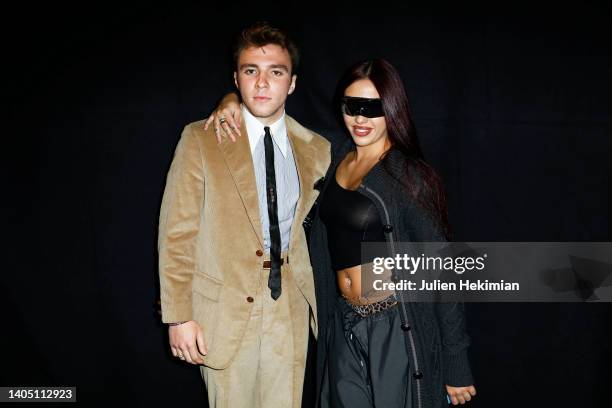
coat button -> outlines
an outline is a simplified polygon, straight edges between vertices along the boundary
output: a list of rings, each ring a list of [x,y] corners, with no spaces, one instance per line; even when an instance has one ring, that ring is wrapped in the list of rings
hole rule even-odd
[[[417,372],[413,373],[413,377],[418,380],[423,378],[423,373],[420,371],[415,371]]]
[[[401,329],[404,331],[408,331],[411,330],[411,326],[407,323],[402,323],[401,325]]]
[[[263,251],[259,249],[256,251],[256,255],[260,257],[263,256]]]
[[[383,227],[383,231],[386,233],[389,233],[393,231],[393,227],[389,224],[385,224]]]
[[[247,302],[252,303],[254,301],[253,297],[249,296],[246,298]]]

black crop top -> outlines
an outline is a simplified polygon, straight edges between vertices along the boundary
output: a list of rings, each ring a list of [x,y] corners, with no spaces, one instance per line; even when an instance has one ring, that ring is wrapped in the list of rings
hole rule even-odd
[[[332,174],[332,178],[321,199],[320,216],[327,229],[328,245],[333,269],[336,271],[361,264],[361,242],[384,242],[383,226],[378,212],[371,200],[357,191],[347,190],[340,186]]]

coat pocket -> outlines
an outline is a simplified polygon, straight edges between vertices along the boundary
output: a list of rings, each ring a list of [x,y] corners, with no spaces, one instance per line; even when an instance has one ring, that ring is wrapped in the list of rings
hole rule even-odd
[[[193,280],[193,291],[197,293],[210,300],[217,302],[219,301],[221,291],[223,287],[223,282],[219,280],[208,275],[200,274],[195,274]]]
[[[219,323],[219,302],[224,283],[210,276],[201,274],[195,274],[193,280],[193,302],[194,318],[202,329],[205,342],[208,349],[208,354],[204,359],[204,363],[208,366],[208,360],[212,358],[217,354],[215,340]]]

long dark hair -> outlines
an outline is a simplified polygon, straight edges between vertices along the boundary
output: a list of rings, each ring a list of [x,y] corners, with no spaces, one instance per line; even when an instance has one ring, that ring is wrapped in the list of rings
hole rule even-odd
[[[450,228],[448,222],[447,202],[442,182],[432,167],[425,162],[422,151],[412,117],[408,99],[401,79],[396,69],[387,61],[383,59],[372,59],[359,62],[349,68],[339,82],[335,99],[338,107],[345,90],[354,82],[361,79],[369,79],[373,83],[381,97],[391,148],[400,151],[407,158],[407,165],[404,173],[398,181],[404,186],[413,197],[433,218],[439,222],[446,237],[450,239]],[[389,170],[387,159],[389,154],[385,154],[382,160],[384,166]],[[397,178],[390,170],[390,174]]]

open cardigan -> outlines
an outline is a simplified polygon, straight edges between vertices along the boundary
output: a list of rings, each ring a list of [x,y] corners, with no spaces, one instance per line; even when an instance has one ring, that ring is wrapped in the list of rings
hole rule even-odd
[[[466,386],[473,384],[467,353],[470,340],[466,332],[464,307],[462,303],[415,303],[405,302],[400,304],[406,314],[411,329],[397,335],[407,335],[406,343],[411,363],[410,372],[413,406],[419,408],[441,407],[447,405],[445,385]],[[385,229],[386,241],[405,242],[432,242],[445,240],[442,229],[412,197],[398,180],[405,178],[407,161],[402,152],[392,148],[384,160],[375,165],[365,177],[358,191],[372,200],[376,205]],[[318,215],[319,206],[315,205],[308,219],[310,223],[309,240],[311,262],[313,266],[319,323],[317,350],[317,395],[319,395],[327,351],[326,347],[327,327],[339,294],[336,282],[336,274],[332,269],[325,226]],[[334,173],[337,165],[353,147],[353,143],[351,139],[333,151],[332,163],[323,181],[317,187],[321,189],[321,198]]]

